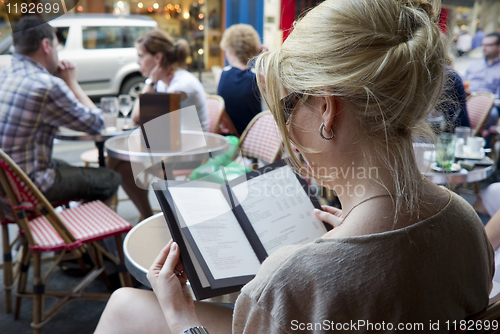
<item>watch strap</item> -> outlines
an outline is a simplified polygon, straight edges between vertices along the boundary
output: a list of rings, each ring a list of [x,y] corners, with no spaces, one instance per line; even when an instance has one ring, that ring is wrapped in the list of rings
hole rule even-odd
[[[188,329],[187,329],[180,334],[209,334],[208,330],[205,327],[201,326],[195,326],[197,327],[192,327]]]
[[[151,86],[151,87],[155,87],[156,84],[149,78],[148,77],[145,81],[145,84]]]

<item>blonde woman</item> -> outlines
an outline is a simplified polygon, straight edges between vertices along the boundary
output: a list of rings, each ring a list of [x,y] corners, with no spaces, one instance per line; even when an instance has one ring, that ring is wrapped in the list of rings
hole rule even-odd
[[[225,53],[229,66],[225,67],[222,72],[218,84],[217,94],[224,98],[226,111],[239,134],[242,134],[246,127],[255,115],[261,111],[261,96],[257,86],[256,78],[254,70],[248,64],[249,60],[254,57],[260,52],[261,48],[260,38],[256,30],[251,26],[247,24],[237,24],[228,28],[224,33],[220,44]]]
[[[316,216],[333,225],[333,229],[313,243],[282,248],[266,259],[255,279],[243,287],[234,308],[232,327],[233,333],[321,333],[336,330],[366,332],[391,332],[398,329],[414,330],[420,324],[423,332],[449,332],[453,322],[486,308],[493,271],[493,254],[482,225],[472,208],[459,196],[426,180],[418,170],[412,146],[412,137],[434,106],[443,86],[444,68],[444,49],[435,20],[438,8],[417,0],[325,0],[301,19],[280,49],[260,55],[256,65],[265,80],[262,88],[288,149],[301,153],[318,182],[337,191],[344,210],[327,207]],[[109,333],[128,333],[137,318],[142,318],[136,328],[149,333],[185,333],[196,333],[193,327],[204,326],[209,333],[230,333],[230,324],[224,324],[232,310],[213,309],[206,303],[196,303],[184,292],[186,277],[175,275],[174,269],[181,269],[178,246],[171,242],[159,255],[148,274],[154,293],[129,289],[117,291],[111,298],[97,329]],[[141,309],[141,315],[134,317],[134,308]],[[355,167],[356,173],[346,172]]]

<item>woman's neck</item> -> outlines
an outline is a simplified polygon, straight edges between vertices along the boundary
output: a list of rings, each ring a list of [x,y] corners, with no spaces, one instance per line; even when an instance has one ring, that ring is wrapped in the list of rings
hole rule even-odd
[[[237,68],[243,71],[248,69],[249,68],[245,62],[245,64],[240,61],[231,51],[227,51],[225,52],[226,58],[230,66],[233,67]]]
[[[168,74],[166,73],[160,76],[159,80],[160,80],[165,83],[166,86],[169,86],[175,74],[176,70],[171,70]]]

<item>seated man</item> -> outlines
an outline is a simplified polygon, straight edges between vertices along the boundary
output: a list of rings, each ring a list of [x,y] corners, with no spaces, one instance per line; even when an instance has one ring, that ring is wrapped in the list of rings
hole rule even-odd
[[[104,168],[86,168],[72,167],[62,162],[52,160],[53,138],[60,125],[69,128],[94,134],[100,133],[104,124],[100,111],[82,90],[76,79],[76,71],[73,65],[68,62],[59,62],[57,51],[58,42],[54,28],[38,19],[26,17],[20,20],[13,35],[15,50],[11,65],[0,70],[0,146],[27,174],[51,203],[71,199],[98,200],[110,200],[120,184],[120,174]]]
[[[500,93],[500,33],[494,32],[484,36],[482,43],[484,56],[484,60],[480,60],[473,63],[467,68],[464,76],[464,80],[469,82],[469,91],[474,92],[490,92],[497,95]],[[483,131],[482,136],[485,137],[489,137],[493,134],[496,134],[496,121],[498,117],[498,111],[496,107],[494,107],[491,112],[490,118],[487,124],[486,130]]]

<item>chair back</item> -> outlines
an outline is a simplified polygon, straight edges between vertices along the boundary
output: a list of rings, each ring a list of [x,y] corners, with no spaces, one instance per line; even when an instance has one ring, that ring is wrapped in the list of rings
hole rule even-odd
[[[273,163],[281,158],[282,149],[283,145],[282,138],[277,127],[277,125],[270,111],[263,111],[255,116],[246,128],[240,138],[239,145],[242,155],[249,158],[259,158],[269,163]]]
[[[76,249],[79,245],[73,244],[77,241],[75,237],[59,217],[50,203],[29,178],[9,156],[4,151],[0,149],[0,185],[1,189],[0,194],[4,195],[1,199],[4,213],[9,209],[10,215],[23,231],[28,242],[31,248],[37,248],[37,243],[31,232],[30,227],[28,222],[29,216],[45,216],[51,226],[46,227],[54,230],[67,245],[74,245]]]
[[[234,135],[239,137],[238,131],[237,131],[228,115],[225,110],[225,103],[222,97],[218,95],[206,95],[209,115],[209,132],[226,135]]]
[[[494,95],[488,92],[478,92],[473,94],[468,97],[466,102],[467,112],[470,124],[472,131],[471,136],[479,135],[484,128],[487,122],[491,110],[493,106],[494,100]]]
[[[220,122],[225,109],[225,105],[224,101],[222,97],[218,95],[208,95],[207,93],[206,99],[208,108],[209,122],[209,132],[218,133],[219,127]]]

